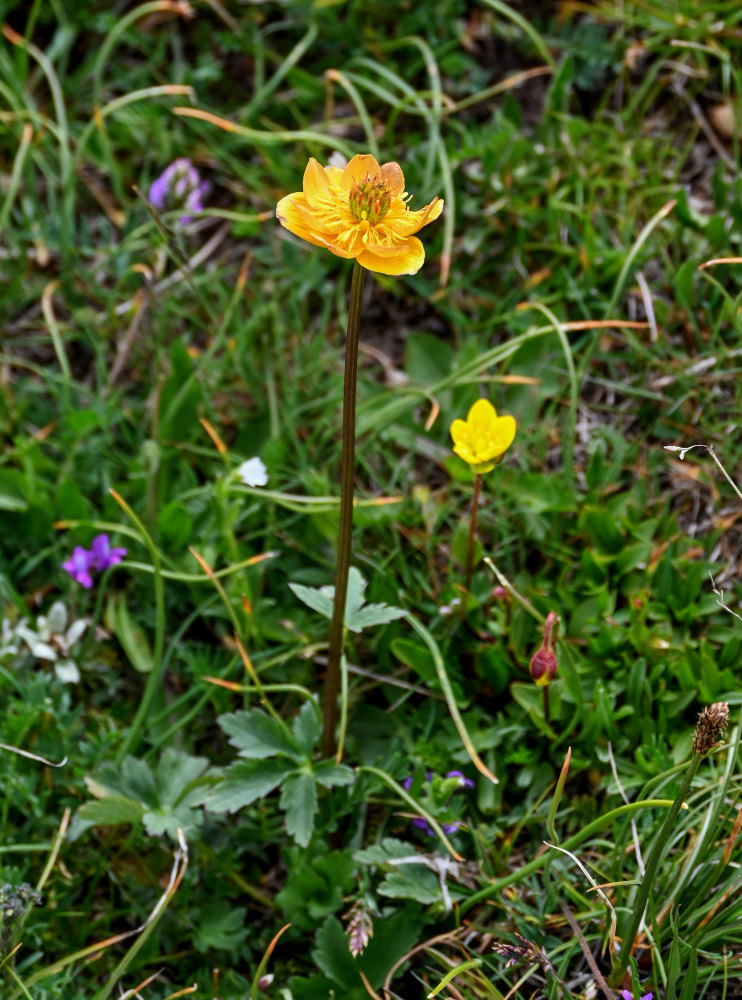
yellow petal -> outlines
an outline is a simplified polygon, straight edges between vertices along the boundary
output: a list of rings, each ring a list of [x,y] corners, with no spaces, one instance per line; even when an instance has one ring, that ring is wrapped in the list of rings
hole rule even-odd
[[[515,419],[512,416],[507,415],[496,418],[493,430],[493,438],[497,448],[498,448],[497,455],[502,454],[513,442],[516,432],[517,427]]]
[[[475,433],[487,433],[497,417],[496,411],[493,405],[485,398],[480,398],[473,404],[468,413],[467,417],[467,421],[472,427]]]
[[[450,434],[455,444],[464,443],[469,441],[469,429],[467,424],[464,420],[457,418],[452,423],[450,429]]]
[[[330,180],[325,168],[322,167],[316,159],[312,157],[309,160],[303,176],[303,192],[310,204],[317,200],[329,197],[330,187]]]
[[[422,243],[416,237],[410,237],[406,243],[403,253],[395,256],[382,256],[374,252],[374,248],[370,245],[360,253],[356,258],[361,265],[369,270],[389,275],[416,274],[424,262],[425,255]]]
[[[381,178],[387,190],[392,197],[400,197],[404,192],[405,184],[404,175],[398,163],[392,161],[382,165],[380,169]]]
[[[401,201],[395,204],[384,219],[385,224],[392,228],[400,236],[405,237],[416,233],[426,225],[436,220],[440,215],[445,204],[442,199],[436,198],[422,209],[415,211],[409,210]]]
[[[343,171],[341,181],[341,187],[349,194],[351,189],[354,184],[364,181],[367,177],[374,178],[378,176],[380,172],[380,168],[377,160],[370,154],[356,154],[349,162]]]
[[[300,199],[304,199],[304,195],[300,191],[282,198],[278,203],[276,209],[276,216],[283,226],[295,235],[312,243],[319,246],[327,246],[327,235],[321,238],[316,234],[314,225],[309,222],[305,208],[299,206]]]

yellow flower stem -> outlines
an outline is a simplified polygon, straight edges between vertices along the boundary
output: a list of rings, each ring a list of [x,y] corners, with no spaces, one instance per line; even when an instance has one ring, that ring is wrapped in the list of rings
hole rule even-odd
[[[344,644],[344,618],[351,553],[354,477],[356,382],[361,308],[366,270],[354,260],[351,284],[346,340],[343,409],[340,514],[336,574],[323,711],[322,754],[324,758],[331,757],[335,750],[335,732],[337,716],[337,705],[341,679],[341,661]]]
[[[471,512],[469,536],[468,541],[466,567],[466,591],[470,591],[473,572],[474,551],[477,517],[481,487],[482,477],[482,473],[477,473],[475,480]]]

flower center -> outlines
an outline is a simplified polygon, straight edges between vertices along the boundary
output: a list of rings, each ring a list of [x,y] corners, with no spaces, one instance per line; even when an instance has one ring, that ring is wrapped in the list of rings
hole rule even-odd
[[[391,203],[391,196],[382,181],[376,178],[372,179],[367,175],[365,179],[353,185],[350,192],[348,205],[351,213],[359,221],[367,221],[373,225],[379,222],[388,213]]]

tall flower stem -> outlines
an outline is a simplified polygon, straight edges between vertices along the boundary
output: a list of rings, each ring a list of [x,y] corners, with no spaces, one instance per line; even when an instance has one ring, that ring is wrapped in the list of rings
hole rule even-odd
[[[354,260],[351,284],[346,341],[343,407],[340,516],[333,610],[331,625],[323,713],[322,753],[325,758],[333,755],[335,748],[335,732],[337,716],[337,704],[341,680],[341,660],[344,643],[344,618],[351,553],[354,480],[356,385],[361,306],[366,274],[366,270]]]
[[[472,503],[467,551],[466,570],[466,591],[470,591],[473,572],[474,552],[476,533],[477,518],[482,479],[481,473],[477,473],[475,478],[474,491]]]
[[[611,972],[607,982],[615,989],[621,984],[632,952],[636,935],[645,910],[649,895],[653,888],[660,859],[671,835],[676,820],[702,759],[701,754],[694,754],[685,773],[678,792],[659,834],[654,842],[638,892],[632,906],[632,912],[627,926],[624,930],[619,954],[613,958]]]

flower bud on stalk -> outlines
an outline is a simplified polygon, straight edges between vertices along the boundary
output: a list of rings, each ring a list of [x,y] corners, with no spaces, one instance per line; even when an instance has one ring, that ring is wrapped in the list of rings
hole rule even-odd
[[[558,665],[555,650],[558,629],[560,620],[554,611],[549,611],[544,627],[544,638],[541,646],[534,654],[530,662],[530,670],[532,678],[537,685],[545,687],[551,684],[557,672]]]

